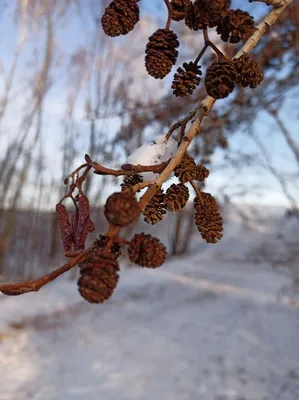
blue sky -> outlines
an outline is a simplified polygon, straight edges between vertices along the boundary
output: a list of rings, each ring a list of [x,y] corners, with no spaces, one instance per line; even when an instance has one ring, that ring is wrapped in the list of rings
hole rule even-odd
[[[216,194],[218,189],[228,183],[230,175],[234,177],[234,181],[229,186],[228,193],[235,193],[238,185],[247,185],[250,194],[244,199],[248,202],[260,202],[273,205],[289,205],[272,175],[261,173],[261,168],[245,168],[236,175],[233,169],[224,172],[219,169],[219,164],[224,156],[223,152],[218,151],[214,158],[216,164],[212,171],[209,180],[208,188]],[[58,177],[61,171],[60,167],[53,170],[53,165],[58,166],[61,162],[61,157],[59,153],[59,148],[62,144],[61,126],[65,101],[65,93],[67,89],[67,69],[66,75],[61,77],[58,84],[49,92],[42,134],[45,142],[45,160],[47,167],[48,176]],[[266,148],[270,150],[273,165],[277,168],[289,172],[297,172],[293,156],[289,150],[283,137],[278,133],[275,124],[266,114],[260,116],[256,124],[256,130]],[[81,18],[75,20],[62,28],[56,38],[56,43],[64,54],[69,54],[80,45],[85,46],[87,34],[91,28],[91,21],[87,15],[83,14]],[[11,19],[12,15],[7,13],[1,17],[0,38],[0,69],[7,71],[12,61],[17,40],[18,33]],[[22,105],[22,95],[20,101],[16,101],[9,110],[5,124],[0,133],[0,140],[2,144],[0,155],[2,159],[5,152],[5,145],[14,134],[21,119]],[[32,58],[32,44],[28,44],[21,59],[16,82],[15,91],[20,90],[24,81],[32,72],[32,66],[26,66],[27,61]],[[257,151],[255,143],[246,135],[240,133],[232,138],[230,142],[230,149],[236,153],[240,152],[253,153]],[[142,15],[146,15],[150,12],[165,14],[165,7],[162,1],[142,0],[141,5]],[[298,131],[296,115],[290,115],[290,108],[294,104],[286,104],[282,110],[281,115],[292,133]],[[85,99],[81,95],[76,116],[76,120],[80,134],[84,137],[87,127],[87,123],[83,121],[82,105]],[[111,135],[119,128],[119,121],[113,120],[106,121],[105,130]],[[260,15],[268,8],[262,4],[250,4],[246,2],[249,10],[255,10],[256,15]],[[262,193],[262,197],[257,196],[255,192],[249,189],[256,184],[262,185],[265,189]],[[75,159],[72,168],[83,160],[84,154],[87,150],[86,146],[80,144],[81,157]],[[234,2],[234,6],[244,5],[244,0]],[[152,78],[146,77],[146,84],[151,86]],[[41,35],[39,39],[42,47],[44,39]],[[3,91],[3,74],[0,87]],[[298,198],[298,189],[294,194]],[[112,43],[116,39],[110,39]],[[80,34],[84,31],[85,35]],[[130,40],[129,35],[126,39]]]

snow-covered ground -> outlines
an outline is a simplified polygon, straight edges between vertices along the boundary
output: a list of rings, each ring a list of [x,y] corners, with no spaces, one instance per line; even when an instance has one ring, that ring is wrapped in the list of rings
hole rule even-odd
[[[222,246],[219,251],[208,251],[206,247],[187,257],[170,260],[158,270],[134,269],[123,268],[118,287],[111,299],[102,305],[90,305],[80,298],[75,283],[62,278],[37,292],[18,297],[0,296],[0,400],[218,400],[299,400],[299,299],[295,292],[285,289],[291,287],[291,275],[282,269],[276,269],[265,263],[258,264],[228,260],[233,250],[246,236],[239,235],[239,242],[227,238],[226,253]]]

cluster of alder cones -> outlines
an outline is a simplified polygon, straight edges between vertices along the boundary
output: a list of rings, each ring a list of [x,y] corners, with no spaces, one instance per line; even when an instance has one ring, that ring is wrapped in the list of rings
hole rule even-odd
[[[117,260],[121,253],[121,246],[116,237],[115,242],[110,243],[110,237],[104,235],[100,235],[90,248],[86,257],[79,265],[81,275],[78,281],[79,292],[86,300],[92,303],[99,303],[108,299],[112,294],[117,284],[119,267]],[[87,235],[94,230],[94,226],[90,218],[90,208],[88,199],[82,192],[75,201],[76,207],[70,219],[67,209],[61,202],[57,204],[56,209],[61,235],[63,248],[66,253],[73,251],[84,249]],[[144,233],[138,233],[129,241],[122,241],[128,246],[127,253],[131,261],[140,266],[150,268],[157,268],[163,264],[167,255],[166,247],[156,238]],[[140,213],[139,207],[136,198],[132,193],[126,192],[117,192],[110,196],[106,203],[104,212],[108,222],[116,227],[122,227],[127,226],[135,222]]]
[[[178,55],[179,40],[175,32],[170,29],[170,21],[184,21],[187,27],[194,31],[201,30],[207,32],[207,29],[216,27],[222,41],[234,44],[245,41],[254,33],[255,25],[253,17],[247,12],[240,9],[230,9],[231,0],[172,0],[168,2],[170,19],[165,28],[159,29],[150,36],[146,48],[145,65],[148,73],[156,79],[162,79],[169,74],[172,68],[176,63]],[[258,63],[245,54],[238,59],[232,60],[224,56],[221,51],[205,37],[206,46],[195,61],[185,62],[182,67],[178,68],[172,83],[173,95],[182,97],[192,94],[201,81],[201,66],[197,64],[208,46],[210,46],[217,52],[218,60],[212,63],[207,69],[204,82],[207,94],[216,99],[226,98],[233,90],[236,84],[246,87],[256,88],[263,79],[263,74]],[[105,33],[109,36],[125,35],[133,30],[139,19],[139,0],[113,0],[106,9],[102,18],[102,26]]]
[[[160,267],[165,261],[167,254],[166,247],[156,238],[142,232],[134,235],[130,241],[121,239],[116,235],[112,237],[101,234],[89,249],[87,255],[83,261],[79,263],[80,273],[78,284],[80,294],[90,303],[100,303],[108,299],[112,294],[117,285],[119,277],[118,273],[119,269],[118,258],[121,254],[121,245],[127,246],[127,255],[132,262],[142,267],[151,268]],[[178,211],[187,204],[189,197],[189,190],[186,184],[191,183],[195,187],[195,182],[203,182],[209,175],[208,169],[201,165],[197,165],[191,155],[185,154],[181,162],[174,171],[174,175],[179,179],[180,183],[171,185],[165,193],[161,187],[142,211],[132,188],[143,180],[139,174],[128,175],[124,180],[122,185],[122,191],[114,193],[107,199],[104,209],[104,214],[110,225],[117,229],[131,225],[138,219],[139,215],[143,213],[145,221],[150,224],[154,224],[162,220],[167,211],[173,212]],[[81,193],[78,201],[78,206],[69,221],[67,210],[61,202],[56,207],[61,233],[63,247],[66,252],[83,248],[87,233],[91,231],[90,213],[88,199]],[[195,218],[195,224],[203,239],[208,243],[215,243],[221,239],[223,230],[221,217],[215,200],[212,195],[195,189],[197,195],[194,200]]]
[[[104,212],[105,216],[109,222],[114,225],[123,227],[134,223],[142,212],[146,223],[153,225],[163,220],[164,216],[167,212],[176,212],[185,207],[189,199],[189,190],[186,184],[190,182],[196,191],[196,197],[194,201],[195,215],[195,223],[204,240],[208,243],[215,243],[221,239],[223,230],[222,223],[222,219],[218,211],[218,207],[214,198],[208,193],[202,192],[198,190],[195,182],[202,183],[209,175],[209,170],[201,164],[197,165],[192,157],[187,152],[183,157],[179,165],[174,169],[174,174],[179,180],[179,184],[173,184],[164,192],[163,188],[160,188],[151,199],[143,211],[140,208],[132,188],[142,182],[142,178],[139,174],[128,175],[124,180],[122,187],[122,192],[118,192],[111,195],[107,200]]]
[[[110,298],[117,285],[119,278],[118,274],[119,266],[117,259],[121,253],[121,246],[118,242],[113,243],[108,252],[106,252],[109,241],[109,237],[104,235],[100,235],[91,248],[88,256],[84,261],[79,264],[80,272],[80,277],[78,281],[79,292],[84,299],[91,303],[101,303]],[[142,232],[134,235],[132,239],[127,244],[127,253],[131,261],[140,266],[150,268],[157,268],[163,264],[167,255],[166,247],[161,243],[159,239],[151,236]]]

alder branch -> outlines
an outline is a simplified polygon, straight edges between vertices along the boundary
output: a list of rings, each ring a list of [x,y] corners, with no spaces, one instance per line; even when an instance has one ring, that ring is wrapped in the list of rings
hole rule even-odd
[[[208,114],[215,103],[215,99],[207,95],[204,100],[199,104],[195,110],[195,117],[191,127],[182,141],[177,151],[166,167],[156,179],[153,185],[149,186],[145,194],[140,199],[139,204],[142,211],[148,202],[149,202],[157,190],[165,182],[176,167],[181,161],[188,148],[195,137],[199,134],[202,121]],[[278,8],[273,9],[257,26],[253,34],[234,57],[234,59],[241,57],[244,54],[250,53],[256,46],[261,38],[277,20],[284,11],[294,0],[284,0],[283,5]]]
[[[21,283],[5,284],[0,285],[0,292],[6,295],[19,295],[24,294],[30,292],[36,292],[40,290],[44,286],[69,270],[85,259],[87,254],[89,253],[90,249],[85,250],[87,251],[83,251],[70,262],[65,264],[57,269],[46,275],[36,280],[26,281]]]
[[[87,163],[90,167],[94,168],[94,173],[98,175],[110,175],[118,177],[118,176],[122,176],[136,174],[146,172],[160,173],[164,170],[167,165],[169,161],[164,162],[160,164],[152,165],[148,166],[128,164],[123,165],[120,170],[118,170],[107,168],[96,162],[91,160],[90,156],[86,154],[85,157]]]

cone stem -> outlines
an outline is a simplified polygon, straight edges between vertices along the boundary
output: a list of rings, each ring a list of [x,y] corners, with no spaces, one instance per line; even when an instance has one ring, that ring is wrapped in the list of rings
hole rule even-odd
[[[172,18],[172,8],[170,3],[169,0],[164,0],[165,3],[167,7],[168,11],[168,17],[167,22],[165,28],[165,29],[169,30],[171,24]]]
[[[205,43],[204,47],[202,49],[195,60],[194,63],[195,64],[197,65],[200,60],[204,54],[208,47],[208,44]]]

